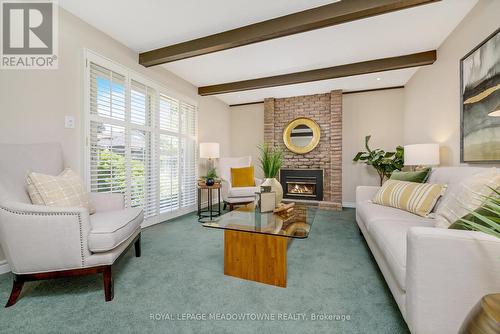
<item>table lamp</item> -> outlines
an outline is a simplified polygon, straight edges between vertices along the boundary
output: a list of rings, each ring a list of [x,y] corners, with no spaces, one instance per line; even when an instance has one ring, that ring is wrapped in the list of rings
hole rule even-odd
[[[435,166],[440,164],[439,144],[434,143],[422,144],[404,145],[404,162],[405,166],[409,166],[418,167],[417,169],[424,166]]]
[[[220,147],[219,143],[209,142],[205,142],[207,143],[200,143],[200,158],[208,159],[208,169],[214,168],[213,158],[214,159],[219,158],[220,156]]]

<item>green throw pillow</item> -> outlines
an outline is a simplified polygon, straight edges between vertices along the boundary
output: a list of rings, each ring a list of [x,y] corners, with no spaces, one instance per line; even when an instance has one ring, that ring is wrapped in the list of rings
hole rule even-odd
[[[487,224],[482,221],[482,220],[475,216],[471,213],[469,213],[461,218],[472,222],[480,225],[487,226]],[[462,223],[460,219],[459,219],[449,226],[449,229],[466,230],[470,230],[470,228],[468,228]],[[479,209],[474,210],[474,212],[483,216],[492,216],[491,212],[481,207],[477,208]]]
[[[431,168],[427,168],[417,171],[410,171],[406,172],[400,171],[393,171],[390,178],[392,180],[406,181],[409,182],[424,183],[426,182],[431,170]]]

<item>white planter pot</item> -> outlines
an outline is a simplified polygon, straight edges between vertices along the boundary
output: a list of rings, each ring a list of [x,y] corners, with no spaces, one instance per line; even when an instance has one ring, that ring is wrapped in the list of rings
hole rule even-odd
[[[282,201],[283,197],[283,189],[279,181],[275,178],[266,178],[262,184],[262,186],[269,186],[271,187],[271,191],[275,192],[276,203],[276,207]]]

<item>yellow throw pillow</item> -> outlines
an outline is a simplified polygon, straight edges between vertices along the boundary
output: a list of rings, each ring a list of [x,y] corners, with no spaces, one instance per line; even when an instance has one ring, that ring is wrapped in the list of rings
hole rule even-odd
[[[250,187],[255,186],[254,173],[254,169],[253,165],[248,167],[238,168],[231,168],[231,181],[232,187]]]
[[[65,207],[88,207],[90,215],[96,212],[90,201],[89,196],[79,176],[71,169],[67,168],[60,175],[55,176],[32,172],[27,175],[28,192],[33,204],[38,205]]]
[[[437,184],[421,183],[391,180],[387,180],[378,192],[373,200],[374,203],[386,206],[397,208],[403,210],[425,217],[430,213],[440,196],[442,196],[446,189],[447,185]]]

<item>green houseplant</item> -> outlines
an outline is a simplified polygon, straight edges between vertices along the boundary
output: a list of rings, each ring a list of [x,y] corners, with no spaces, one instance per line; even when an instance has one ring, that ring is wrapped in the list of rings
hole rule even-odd
[[[452,228],[456,228],[469,230],[478,231],[500,238],[500,193],[497,189],[492,189],[494,193],[489,196],[480,195],[484,202],[479,208],[474,211],[472,211],[467,215],[463,217],[456,223],[452,224]]]
[[[397,146],[395,152],[386,152],[381,149],[370,149],[369,142],[371,135],[365,136],[365,145],[366,151],[359,151],[353,159],[354,163],[360,161],[372,166],[376,169],[380,179],[380,184],[381,186],[385,177],[389,178],[392,172],[396,170],[401,170],[404,165],[404,150],[402,146]]]
[[[215,168],[209,168],[206,175],[205,180],[207,186],[211,186],[214,185],[215,181],[215,180],[217,177],[216,171]]]
[[[272,191],[274,191],[276,196],[276,206],[282,201],[283,195],[283,189],[280,183],[276,178],[282,165],[283,161],[283,151],[279,147],[266,144],[262,144],[264,145],[259,146],[260,156],[259,160],[261,164],[261,168],[263,172],[266,179],[264,181],[262,185],[265,186],[270,186]]]

